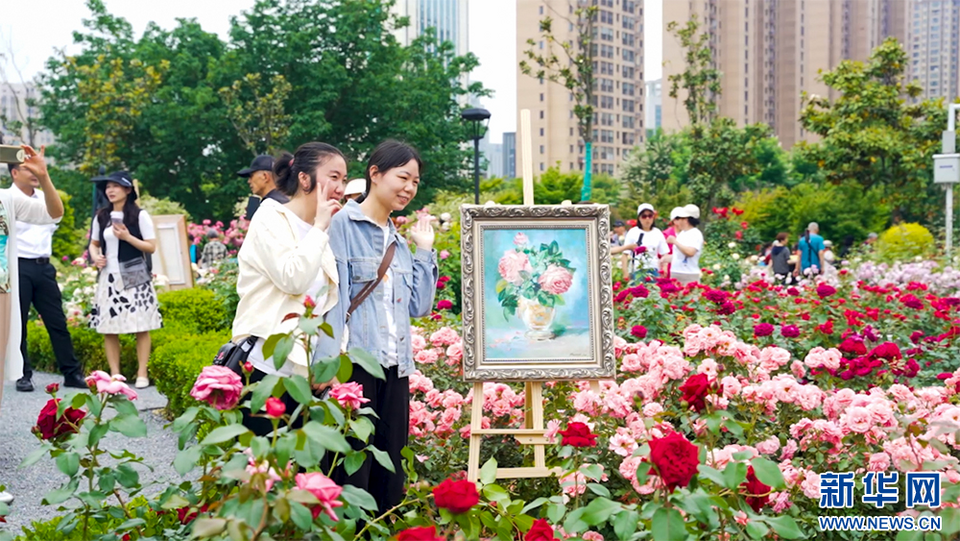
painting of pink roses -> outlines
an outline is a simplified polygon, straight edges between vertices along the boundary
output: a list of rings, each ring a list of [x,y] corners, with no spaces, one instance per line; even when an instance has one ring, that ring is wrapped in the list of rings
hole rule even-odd
[[[566,229],[529,229],[491,228],[483,230],[484,337],[487,360],[528,359],[550,357],[573,360],[591,358],[589,303],[587,230],[575,227]]]

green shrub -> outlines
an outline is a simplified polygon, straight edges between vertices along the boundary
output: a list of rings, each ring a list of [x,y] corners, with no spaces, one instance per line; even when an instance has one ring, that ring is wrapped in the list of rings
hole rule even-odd
[[[166,324],[188,330],[195,334],[223,330],[226,317],[224,305],[218,300],[213,292],[205,289],[196,288],[165,292],[158,295],[161,313]]]
[[[223,331],[214,333],[196,334],[182,334],[171,340],[155,343],[150,365],[150,371],[157,388],[168,399],[167,413],[172,416],[178,416],[195,401],[189,394],[197,376],[204,367],[210,365],[219,348],[230,338],[230,332]]]
[[[166,529],[179,526],[179,521],[176,513],[169,513],[159,514],[151,508],[146,498],[141,495],[127,503],[127,508],[136,518],[143,519],[143,532],[145,536],[154,536],[163,534]],[[57,528],[66,515],[61,515],[45,521],[33,521],[30,526],[24,527],[22,533],[14,539],[18,541],[80,541],[84,539],[84,533],[82,525],[65,534]],[[88,525],[87,538],[113,534],[119,530],[128,520],[126,516],[111,517],[107,519],[91,521]]]
[[[95,370],[110,371],[105,355],[103,335],[85,326],[69,328],[76,356],[83,365],[84,372],[88,374]],[[28,324],[27,339],[27,348],[31,363],[35,371],[58,373],[59,371],[46,328],[37,322]],[[121,345],[121,371],[128,379],[136,376],[137,368],[136,344],[134,335],[122,335],[120,339]]]
[[[906,223],[892,226],[880,235],[877,244],[878,255],[885,260],[901,260],[930,254],[934,248],[934,240],[932,234],[924,227],[915,223]]]

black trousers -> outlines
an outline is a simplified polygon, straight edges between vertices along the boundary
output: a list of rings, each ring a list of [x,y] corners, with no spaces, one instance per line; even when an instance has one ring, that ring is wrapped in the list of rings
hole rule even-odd
[[[244,407],[240,409],[243,416],[242,420],[242,424],[258,436],[270,436],[273,432],[272,420],[262,415],[266,412],[261,411],[259,416],[252,415],[249,407]],[[285,405],[287,415],[292,414],[300,404],[290,395],[285,393],[279,398]],[[250,376],[250,384],[255,383],[260,381],[268,375],[260,370],[254,369]],[[294,429],[298,429],[302,427],[302,417],[298,416],[290,428]],[[278,427],[284,428],[285,424],[282,420]]]
[[[349,380],[362,384],[364,396],[371,401],[363,405],[374,409],[380,419],[375,421],[375,430],[371,443],[378,449],[388,454],[394,466],[395,473],[391,473],[374,460],[372,454],[368,454],[366,460],[359,470],[349,477],[343,468],[339,467],[334,471],[333,480],[340,485],[349,484],[367,491],[374,497],[378,506],[378,516],[403,501],[405,485],[405,475],[403,471],[401,451],[407,445],[409,432],[409,387],[408,378],[398,378],[398,367],[385,368],[386,380],[376,379],[354,363],[353,375]],[[364,443],[354,440],[350,443],[356,450],[364,447]]]
[[[66,376],[75,375],[79,377],[83,376],[81,364],[75,354],[71,337],[67,328],[60,288],[56,280],[56,268],[48,262],[21,258],[19,262],[19,287],[22,330],[20,347],[23,360],[23,378],[32,378],[33,370],[27,352],[27,322],[31,305],[35,307],[48,332],[56,359],[61,373]]]

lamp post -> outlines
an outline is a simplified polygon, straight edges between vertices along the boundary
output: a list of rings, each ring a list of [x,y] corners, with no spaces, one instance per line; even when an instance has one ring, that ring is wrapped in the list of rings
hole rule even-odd
[[[953,186],[960,182],[960,155],[956,151],[956,117],[960,109],[960,104],[948,104],[948,124],[947,131],[943,132],[942,143],[942,154],[934,155],[934,182],[938,184],[944,184],[946,193],[945,224],[945,249],[946,257],[950,257],[952,249],[953,217]]]
[[[487,122],[492,115],[488,110],[481,108],[471,108],[464,110],[461,114],[461,118],[472,123],[471,126],[471,137],[474,142],[474,170],[475,204],[479,205],[480,184],[479,177],[479,143],[485,134],[487,129]]]

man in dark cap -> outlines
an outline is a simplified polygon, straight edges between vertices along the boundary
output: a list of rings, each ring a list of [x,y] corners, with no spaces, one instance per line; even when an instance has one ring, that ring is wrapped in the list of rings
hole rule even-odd
[[[289,198],[277,189],[273,174],[274,159],[268,155],[260,155],[253,160],[250,166],[238,172],[238,176],[247,178],[251,191],[256,195],[249,197],[245,219],[251,220],[263,199],[272,199],[282,204],[289,202]]]

